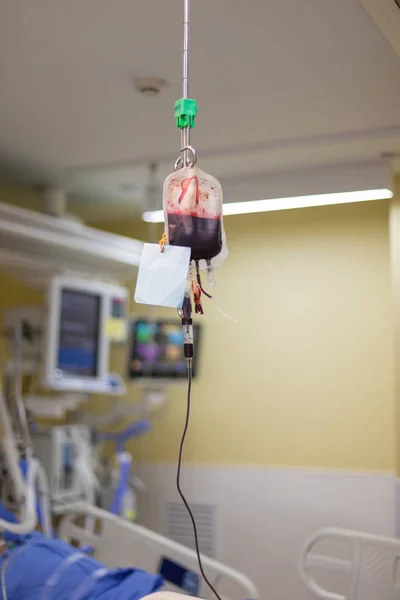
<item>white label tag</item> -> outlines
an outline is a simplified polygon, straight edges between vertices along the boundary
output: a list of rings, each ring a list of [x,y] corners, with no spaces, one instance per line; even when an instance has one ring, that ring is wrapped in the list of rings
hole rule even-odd
[[[193,344],[193,326],[191,325],[184,325],[183,328],[184,345],[185,344]]]
[[[140,264],[135,293],[135,301],[139,303],[166,307],[181,308],[183,303],[191,252],[190,248],[166,245],[162,253],[159,244],[144,244]]]

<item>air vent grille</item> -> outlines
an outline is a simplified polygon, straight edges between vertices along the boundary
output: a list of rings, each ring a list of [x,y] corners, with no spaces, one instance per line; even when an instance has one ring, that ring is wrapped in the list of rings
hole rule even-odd
[[[190,505],[196,522],[198,532],[200,552],[212,558],[216,558],[216,506],[211,504],[203,504],[195,503]],[[184,505],[178,502],[172,502],[166,504],[166,535],[172,539],[192,549],[195,549],[195,543],[192,525],[190,518]]]

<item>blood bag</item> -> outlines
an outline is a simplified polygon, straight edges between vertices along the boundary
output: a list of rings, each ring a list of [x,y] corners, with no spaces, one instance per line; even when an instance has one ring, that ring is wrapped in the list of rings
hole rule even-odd
[[[222,216],[222,189],[220,184],[215,178],[196,167],[186,167],[169,175],[165,181],[163,191],[163,204],[165,216],[165,234],[170,245],[189,247],[191,251],[191,260],[196,262],[200,267],[208,270],[212,267],[218,267],[223,263],[228,254]]]

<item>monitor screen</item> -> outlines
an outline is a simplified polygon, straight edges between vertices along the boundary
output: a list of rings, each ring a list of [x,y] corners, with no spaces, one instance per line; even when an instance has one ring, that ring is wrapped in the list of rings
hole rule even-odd
[[[59,326],[59,340],[57,368],[67,375],[92,378],[98,375],[99,327],[101,297],[97,294],[77,291],[70,289],[61,289],[60,321]]]
[[[129,378],[140,378],[185,379],[187,375],[187,366],[183,348],[183,335],[182,326],[179,321],[165,320],[150,321],[143,319],[132,322],[132,341],[129,368]],[[200,330],[200,325],[194,325],[193,329],[194,345],[193,376],[197,373]]]

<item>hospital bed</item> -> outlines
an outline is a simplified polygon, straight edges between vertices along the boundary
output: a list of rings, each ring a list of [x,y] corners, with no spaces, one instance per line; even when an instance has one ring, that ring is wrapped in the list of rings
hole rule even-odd
[[[320,600],[400,600],[400,540],[374,535],[341,529],[328,528],[317,531],[305,544],[301,555],[300,572],[303,581],[313,596]],[[317,554],[317,547],[321,548]]]
[[[57,531],[59,538],[68,543],[80,547],[90,547],[93,557],[110,568],[133,566],[164,577],[165,585],[163,591],[153,595],[155,600],[174,600],[175,595],[184,593],[203,598],[216,600],[200,575],[196,553],[188,548],[139,525],[122,519],[104,510],[82,503],[62,515]],[[202,556],[203,565],[207,575],[216,590],[226,598],[234,598],[258,600],[260,596],[256,587],[245,575],[206,556]],[[94,527],[89,529],[85,527],[88,517],[94,521]]]
[[[145,600],[182,600],[183,593],[198,597],[215,600],[212,594],[201,577],[195,552],[173,541],[145,528],[117,517],[101,509],[82,504],[75,506],[73,512],[69,511],[62,515],[57,534],[63,540],[74,545],[91,547],[95,558],[109,567],[135,566],[152,573],[161,573],[165,579],[165,585],[162,591],[147,596]],[[302,580],[313,597],[319,600],[400,600],[400,540],[364,533],[334,528],[327,528],[318,531],[307,540],[301,552],[300,569]],[[256,600],[261,597],[256,587],[245,575],[203,555],[204,568],[211,582],[224,599],[235,598]],[[192,578],[188,578],[188,586],[178,586],[168,579],[168,571],[164,564],[185,570]],[[84,525],[88,516],[95,521],[95,529],[91,532]],[[191,588],[194,579],[199,584],[197,589]]]

